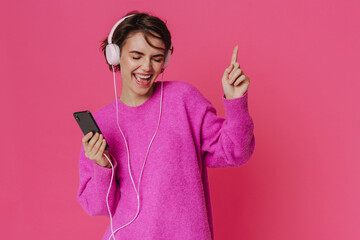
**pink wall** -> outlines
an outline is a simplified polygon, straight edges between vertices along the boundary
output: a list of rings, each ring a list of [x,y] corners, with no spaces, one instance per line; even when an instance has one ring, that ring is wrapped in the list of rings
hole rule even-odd
[[[360,23],[358,0],[318,0],[290,1],[283,0],[179,1],[158,0],[120,1],[105,1],[61,0],[14,1],[6,0],[0,3],[0,93],[2,135],[0,139],[1,153],[0,183],[1,239],[100,239],[109,221],[104,217],[88,217],[76,200],[78,184],[78,158],[82,135],[72,116],[72,112],[87,109],[93,111],[113,100],[112,77],[99,50],[99,41],[107,35],[113,25],[122,15],[131,10],[149,11],[165,19],[172,33],[175,51],[164,79],[192,82],[215,106],[223,117],[221,77],[230,60],[234,45],[239,44],[239,61],[245,73],[251,78],[249,101],[249,107],[255,123],[256,149],[252,158],[243,168],[209,169],[216,239],[280,240],[313,239],[360,239],[359,223],[360,217],[360,173],[359,127],[360,75],[359,61]]]

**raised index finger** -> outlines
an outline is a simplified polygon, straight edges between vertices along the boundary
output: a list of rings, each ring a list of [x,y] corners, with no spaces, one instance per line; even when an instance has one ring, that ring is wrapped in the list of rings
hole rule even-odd
[[[235,64],[237,61],[238,50],[238,46],[236,45],[233,51],[231,63]]]

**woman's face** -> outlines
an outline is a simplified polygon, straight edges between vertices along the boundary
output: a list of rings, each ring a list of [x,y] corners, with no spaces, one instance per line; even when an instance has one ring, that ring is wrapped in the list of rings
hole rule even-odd
[[[123,83],[122,92],[122,97],[136,99],[147,99],[153,94],[153,84],[160,73],[164,62],[165,54],[164,56],[165,49],[165,45],[162,40],[151,36],[147,36],[150,43],[155,46],[163,49],[163,50],[154,48],[149,45],[145,39],[142,32],[129,34],[121,50],[120,63],[120,69]]]

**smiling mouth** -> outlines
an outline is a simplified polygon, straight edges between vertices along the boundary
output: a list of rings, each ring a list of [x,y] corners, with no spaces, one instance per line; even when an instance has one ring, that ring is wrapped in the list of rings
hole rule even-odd
[[[149,75],[143,75],[135,74],[135,73],[131,75],[133,75],[135,80],[137,81],[135,82],[141,86],[144,86],[145,87],[149,85],[151,81],[150,80],[153,76],[153,74]]]

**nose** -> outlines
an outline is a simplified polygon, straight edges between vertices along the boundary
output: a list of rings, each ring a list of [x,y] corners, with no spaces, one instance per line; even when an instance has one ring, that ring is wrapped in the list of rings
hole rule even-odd
[[[144,62],[142,64],[142,70],[148,72],[152,70],[152,64],[150,59],[145,58]]]

